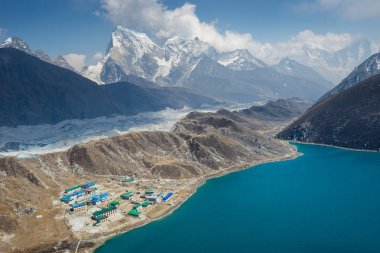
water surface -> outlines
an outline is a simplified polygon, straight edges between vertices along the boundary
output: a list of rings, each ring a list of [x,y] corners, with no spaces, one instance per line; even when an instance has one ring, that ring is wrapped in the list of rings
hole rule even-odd
[[[169,217],[111,239],[98,249],[95,253],[121,253],[130,252],[149,253],[165,253],[216,252],[220,253],[251,252],[265,253],[332,252],[352,253],[357,252],[380,252],[380,153],[359,152],[327,147],[297,144],[298,150],[306,155],[294,160],[264,164],[257,167],[208,181],[198,192]]]

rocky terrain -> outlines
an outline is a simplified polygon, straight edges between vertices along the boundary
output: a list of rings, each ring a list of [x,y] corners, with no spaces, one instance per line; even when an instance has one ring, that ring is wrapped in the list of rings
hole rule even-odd
[[[0,252],[58,252],[66,250],[75,251],[78,240],[82,240],[78,251],[89,249],[112,234],[127,230],[128,227],[100,234],[77,234],[72,231],[64,218],[66,208],[57,200],[64,188],[90,180],[95,180],[100,183],[116,185],[115,176],[134,176],[143,180],[174,180],[182,183],[186,190],[183,201],[200,185],[208,178],[260,163],[275,160],[293,158],[296,154],[294,149],[287,143],[274,138],[270,129],[288,124],[291,118],[282,118],[275,121],[266,121],[244,111],[231,111],[221,110],[216,113],[191,113],[181,120],[169,132],[137,132],[77,145],[64,152],[51,153],[32,158],[0,157]]]
[[[372,77],[334,95],[329,96],[312,107],[302,116],[277,135],[279,138],[310,143],[314,143],[325,144],[348,148],[380,151],[380,74]]]

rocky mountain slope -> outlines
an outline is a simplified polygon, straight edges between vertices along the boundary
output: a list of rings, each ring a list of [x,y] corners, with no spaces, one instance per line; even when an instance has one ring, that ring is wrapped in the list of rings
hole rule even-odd
[[[111,179],[115,176],[132,175],[142,180],[176,180],[191,192],[190,183],[197,179],[201,182],[208,178],[262,162],[295,156],[294,150],[285,142],[275,139],[266,131],[261,131],[260,125],[268,125],[266,121],[262,121],[243,112],[231,112],[222,110],[216,113],[191,113],[175,125],[171,132],[138,132],[77,145],[64,152],[52,153],[33,158],[24,158],[6,157],[0,158],[0,252],[59,252],[69,249],[74,250],[79,239],[98,238],[100,234],[81,236],[72,232],[64,220],[64,207],[56,201],[63,189],[86,180],[96,180],[99,184],[104,183],[118,184]],[[81,247],[93,247],[91,241],[82,240]],[[287,120],[276,123],[281,125],[286,124]]]
[[[224,100],[231,101],[248,102],[270,98],[277,98],[302,97],[315,100],[326,88],[312,81],[295,76],[281,74],[269,67],[256,69],[248,71],[235,71],[227,68],[219,64],[208,57],[204,57],[193,70],[184,86],[194,90],[198,90],[204,93]]]
[[[258,119],[270,121],[281,121],[290,119],[298,117],[314,104],[309,100],[297,98],[290,98],[285,100],[281,99],[274,101],[268,101],[265,105],[261,106],[253,106],[250,108],[239,111],[243,114]]]
[[[248,50],[236,50],[232,52],[219,52],[209,44],[198,39],[183,39],[176,37],[167,40],[163,46],[156,45],[146,34],[134,31],[118,25],[113,33],[104,58],[99,61],[97,65],[85,67],[82,72],[83,75],[99,83],[106,83],[124,81],[128,75],[134,75],[155,82],[161,86],[169,86],[186,87],[201,92],[219,99],[237,102],[250,102],[255,99],[298,96],[315,99],[333,86],[328,82],[321,84],[323,81],[320,77],[317,82],[308,79],[306,75],[300,75],[301,71],[297,71],[290,73],[282,73],[274,68],[270,68],[262,61],[253,56]],[[296,90],[298,94],[291,94]]]
[[[143,88],[130,83],[112,84],[106,87],[100,87],[95,83],[69,70],[50,64],[22,51],[12,48],[0,48],[0,125],[10,126],[43,124],[44,123],[54,124],[66,119],[75,119],[92,118],[117,114],[131,115],[141,112],[162,110],[167,107],[178,108],[185,106],[196,107],[202,104],[213,104],[215,100],[184,90],[169,90]]]
[[[68,69],[72,71],[75,71],[73,67],[67,62],[63,56],[59,55],[56,58],[52,59],[51,58],[47,53],[40,49],[33,52],[33,51],[27,43],[23,40],[17,37],[9,37],[11,38],[7,38],[4,42],[0,44],[0,48],[14,48],[23,51],[40,59],[44,61],[58,66],[64,68]]]
[[[287,57],[283,59],[276,65],[272,66],[276,71],[282,74],[301,77],[305,79],[313,81],[313,82],[321,85],[328,89],[330,89],[335,86],[334,85],[333,83],[329,81],[319,73],[312,68],[306,66],[301,64],[293,59]]]
[[[304,142],[325,144],[349,148],[371,150],[380,150],[380,144],[380,73],[360,83],[337,94],[328,97],[315,105],[310,109],[301,117],[277,135],[281,139],[301,141]]]
[[[380,73],[380,53],[378,53],[373,55],[367,59],[353,70],[344,80],[333,89],[320,98],[319,101],[321,101],[329,97],[330,96],[337,94],[354,86],[367,79],[375,75]]]

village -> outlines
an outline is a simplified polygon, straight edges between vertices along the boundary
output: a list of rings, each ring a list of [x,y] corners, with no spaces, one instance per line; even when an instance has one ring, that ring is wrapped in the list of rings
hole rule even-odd
[[[124,176],[113,180],[101,180],[101,183],[92,181],[67,188],[61,195],[60,200],[65,210],[65,218],[73,232],[77,234],[100,233],[112,231],[116,228],[131,227],[137,226],[146,222],[151,219],[159,217],[166,213],[180,202],[182,201],[184,196],[188,195],[187,191],[183,191],[185,185],[180,182],[171,180],[138,180],[133,177]]]

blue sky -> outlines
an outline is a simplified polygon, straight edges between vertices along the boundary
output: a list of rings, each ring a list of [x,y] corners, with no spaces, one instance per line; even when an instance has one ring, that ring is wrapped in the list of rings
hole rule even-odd
[[[221,34],[222,38],[210,38],[203,34],[205,40],[223,49],[223,44],[230,38],[223,33],[227,30],[238,34],[251,33],[250,47],[258,47],[257,52],[265,50],[264,44],[286,42],[303,31],[310,30],[315,34],[323,36],[327,33],[340,34],[349,34],[353,37],[365,37],[375,42],[380,42],[380,34],[378,30],[380,23],[380,0],[313,0],[309,1],[295,0],[276,1],[272,0],[261,1],[257,0],[206,0],[163,0],[160,5],[155,6],[156,0],[16,0],[3,0],[0,9],[0,40],[10,36],[19,36],[28,42],[33,49],[42,49],[53,55],[74,53],[87,55],[87,62],[97,52],[104,52],[115,24],[119,23],[145,31],[151,31],[163,39],[170,35],[192,36],[200,31],[194,30],[183,32],[184,27],[192,26],[194,18],[198,19],[199,29],[214,27],[216,31]],[[189,23],[184,22],[182,27],[174,27],[178,20],[172,17],[176,10],[189,16]],[[240,36],[236,40],[242,40],[236,47],[244,45],[244,40],[249,40]],[[146,17],[149,12],[157,13],[158,19],[151,17]],[[124,5],[119,11],[114,5]],[[187,1],[189,8],[182,8]],[[165,18],[169,20],[162,23],[158,22]],[[163,29],[166,35],[158,34]],[[131,13],[137,14],[131,18]],[[360,6],[355,2],[361,2]]]

